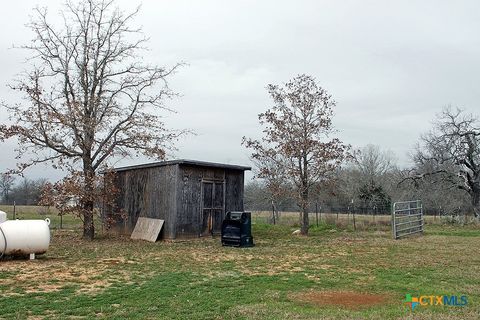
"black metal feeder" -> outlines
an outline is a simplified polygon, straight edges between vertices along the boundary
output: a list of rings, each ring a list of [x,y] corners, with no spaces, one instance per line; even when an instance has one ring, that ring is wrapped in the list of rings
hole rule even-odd
[[[223,246],[246,247],[250,247],[254,246],[253,239],[251,232],[251,212],[241,212],[233,211],[227,213],[222,223],[221,234],[221,241]]]

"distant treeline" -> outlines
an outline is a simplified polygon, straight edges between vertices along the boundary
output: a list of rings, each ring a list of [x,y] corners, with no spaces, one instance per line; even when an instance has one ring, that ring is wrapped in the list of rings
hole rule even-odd
[[[407,172],[398,168],[395,156],[390,152],[382,151],[376,146],[369,145],[362,149],[360,154],[355,160],[336,171],[331,180],[317,185],[315,194],[311,194],[310,212],[373,214],[389,214],[393,203],[397,201],[416,200],[422,200],[425,214],[434,215],[457,215],[472,214],[473,212],[469,197],[464,191],[452,187],[449,181],[442,181],[433,177],[427,176],[420,181],[409,181]],[[284,198],[277,190],[269,190],[263,180],[254,180],[247,183],[245,187],[245,206],[247,210],[272,211],[272,204],[278,212],[300,211],[295,199]]]
[[[14,203],[18,205],[37,205],[39,201],[42,194],[42,190],[47,182],[47,179],[42,178],[38,179],[27,179],[29,178],[16,179],[10,176],[2,175],[0,179],[0,190],[1,194],[0,203],[6,205],[10,205]]]

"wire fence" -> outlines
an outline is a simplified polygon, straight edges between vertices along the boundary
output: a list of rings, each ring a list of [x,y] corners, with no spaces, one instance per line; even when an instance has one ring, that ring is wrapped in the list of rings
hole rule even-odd
[[[351,208],[347,207],[328,207],[325,209],[323,207],[315,212],[309,212],[310,227],[320,226],[326,224],[344,228],[361,229],[368,229],[391,230],[391,209],[386,207],[377,209],[362,207]],[[273,211],[258,211],[252,210],[252,221],[255,223],[260,223],[286,225],[294,227],[299,227],[301,223],[300,220],[300,213],[291,211],[276,211],[274,216]],[[475,218],[465,215],[439,214],[435,211],[430,211],[430,215],[425,215],[424,219],[426,224],[463,223],[468,223]]]
[[[0,205],[0,210],[5,212],[7,215],[7,219],[11,220],[20,219],[18,220],[39,219],[50,219],[50,229],[78,229],[82,227],[83,223],[82,219],[76,215],[70,214],[59,215],[58,210],[52,207],[42,206],[34,206],[12,205]],[[99,216],[95,214],[96,224],[100,227],[101,223]]]

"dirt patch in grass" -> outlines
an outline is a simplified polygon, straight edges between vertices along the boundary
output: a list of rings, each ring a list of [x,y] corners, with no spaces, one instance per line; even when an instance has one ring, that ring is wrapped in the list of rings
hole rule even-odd
[[[2,284],[11,287],[5,289],[5,294],[14,294],[17,289],[23,289],[25,293],[43,293],[59,291],[66,286],[72,285],[80,287],[77,290],[82,293],[94,293],[104,289],[119,281],[127,282],[130,278],[127,272],[118,268],[114,269],[112,267],[116,265],[122,265],[135,263],[122,257],[114,258],[102,259],[95,262],[86,263],[85,261],[75,262],[58,259],[50,259],[44,258],[33,261],[25,260],[14,260],[2,262],[2,270],[14,272],[18,270],[22,270],[6,279],[2,279]]]
[[[336,306],[354,310],[367,308],[380,305],[386,302],[389,298],[385,295],[353,292],[349,291],[309,291],[291,295],[291,300],[322,306]]]

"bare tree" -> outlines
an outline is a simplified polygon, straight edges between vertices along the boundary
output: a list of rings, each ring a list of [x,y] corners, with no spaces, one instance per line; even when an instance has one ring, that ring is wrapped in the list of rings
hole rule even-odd
[[[43,178],[35,179],[31,179],[24,177],[19,183],[12,188],[10,192],[9,197],[11,201],[15,201],[16,204],[21,205],[38,205],[44,187],[47,183],[47,179]]]
[[[480,123],[478,118],[459,109],[445,108],[442,113],[438,115],[432,131],[421,137],[422,144],[417,147],[414,157],[416,168],[411,173],[409,178],[416,180],[428,177],[436,180],[447,185],[451,188],[459,189],[464,191],[469,195],[474,212],[474,216],[478,219],[480,218]]]
[[[252,157],[258,166],[258,178],[281,177],[284,182],[282,192],[295,198],[301,210],[301,234],[308,235],[309,221],[308,213],[310,202],[310,192],[318,183],[327,179],[347,156],[348,147],[336,138],[330,139],[329,137],[333,130],[332,121],[334,102],[329,94],[315,82],[315,78],[305,75],[299,75],[281,87],[277,85],[268,85],[268,91],[274,102],[274,107],[259,115],[260,124],[264,125],[264,136],[261,141],[244,138],[242,143],[253,151]]]
[[[15,179],[12,175],[5,173],[4,173],[0,175],[0,189],[2,197],[2,202],[4,203],[8,203],[10,199],[10,193],[14,187]]]
[[[1,139],[16,137],[19,142],[18,155],[23,159],[27,153],[30,160],[17,166],[20,171],[31,165],[51,161],[54,166],[70,170],[75,178],[81,176],[80,208],[84,223],[84,237],[90,239],[94,237],[93,212],[96,174],[107,165],[110,157],[124,157],[133,154],[141,154],[163,160],[171,142],[184,132],[166,130],[160,111],[168,110],[164,104],[165,99],[174,95],[167,85],[166,79],[178,68],[179,64],[167,69],[153,65],[145,65],[140,54],[147,41],[140,29],[130,26],[139,9],[127,15],[116,7],[113,0],[86,0],[77,2],[67,1],[60,15],[63,22],[59,25],[52,24],[48,18],[46,9],[37,8],[29,25],[35,36],[31,44],[23,47],[31,52],[32,68],[11,87],[25,96],[26,103],[5,106],[14,124],[0,126]]]
[[[378,179],[395,168],[395,157],[391,151],[387,151],[381,150],[379,146],[368,144],[355,154],[354,161],[355,166],[361,173],[363,177],[373,181]]]
[[[287,181],[285,181],[284,176],[282,169],[277,166],[279,159],[280,155],[276,155],[272,158],[253,158],[252,160],[254,164],[254,174],[258,177],[262,177],[264,184],[265,188],[267,192],[268,201],[271,205],[272,214],[271,219],[274,225],[278,219],[279,215],[278,210],[278,203],[282,200],[283,196],[283,190],[285,189]]]
[[[390,151],[381,150],[379,146],[369,144],[364,147],[355,153],[351,170],[357,172],[357,174],[348,173],[353,175],[347,178],[355,189],[355,194],[364,206],[373,207],[380,207],[384,208],[389,206],[390,198],[386,191],[388,188],[388,183],[391,179],[390,175],[396,167],[394,154]]]

